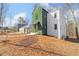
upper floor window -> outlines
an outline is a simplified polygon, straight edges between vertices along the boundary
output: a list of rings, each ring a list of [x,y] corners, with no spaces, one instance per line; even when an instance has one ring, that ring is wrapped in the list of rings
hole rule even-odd
[[[58,17],[57,16],[56,12],[54,15],[54,18]]]
[[[54,29],[57,30],[57,24],[54,24]]]

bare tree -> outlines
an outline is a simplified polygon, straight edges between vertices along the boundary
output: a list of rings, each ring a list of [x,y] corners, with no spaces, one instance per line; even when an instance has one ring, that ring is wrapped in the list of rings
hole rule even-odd
[[[18,23],[21,24],[29,25],[28,24],[28,20],[27,22],[28,19],[20,16],[18,19]]]
[[[7,10],[8,10],[8,4],[4,3],[0,3],[0,24],[3,28],[3,23],[5,19]]]
[[[71,12],[72,14],[73,19],[75,22],[76,27],[75,27],[77,39],[79,38],[78,35],[78,31],[76,19],[74,13],[74,9],[73,11],[72,5],[71,5],[67,3],[65,3],[65,4]]]

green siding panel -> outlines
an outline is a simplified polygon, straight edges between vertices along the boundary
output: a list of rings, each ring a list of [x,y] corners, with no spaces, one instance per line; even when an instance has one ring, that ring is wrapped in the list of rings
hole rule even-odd
[[[42,34],[46,35],[47,33],[47,12],[38,4],[37,4],[32,14],[32,24],[34,24],[39,21],[41,25],[41,29],[40,30],[36,30],[34,26],[33,25],[32,31],[34,32],[38,32],[38,34]]]
[[[42,18],[43,30],[42,31],[44,35],[47,35],[47,10],[46,12],[43,8],[42,13]]]

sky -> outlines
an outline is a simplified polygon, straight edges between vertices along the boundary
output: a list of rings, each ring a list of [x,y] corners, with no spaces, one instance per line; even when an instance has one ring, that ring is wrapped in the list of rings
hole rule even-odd
[[[30,25],[32,21],[32,13],[34,8],[36,4],[34,3],[9,3],[8,5],[8,9],[5,20],[4,25],[5,26],[14,26],[17,22],[18,17],[23,16],[21,17],[28,18],[25,20],[29,22]],[[50,7],[60,7],[60,8],[65,5],[62,3],[49,3],[51,4],[47,3],[40,3],[40,4],[43,8],[48,9]]]
[[[31,21],[32,17],[32,15],[31,17],[33,9],[35,5],[35,4],[30,3],[32,4],[28,3],[30,4],[26,3],[28,4],[20,3],[11,3],[9,4],[8,5],[8,10],[6,15],[6,19],[7,23],[4,23],[5,26],[9,26],[11,21],[12,23],[11,22],[12,27],[16,22],[17,24],[17,18],[20,16],[27,18],[30,23],[31,23],[32,19]]]

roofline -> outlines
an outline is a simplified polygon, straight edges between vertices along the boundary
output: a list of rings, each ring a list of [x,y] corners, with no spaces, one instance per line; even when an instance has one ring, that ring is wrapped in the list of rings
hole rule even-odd
[[[37,2],[32,12],[32,15],[37,5]]]
[[[48,11],[43,8],[42,8],[44,11],[48,13]]]
[[[32,14],[33,14],[37,5],[37,2],[32,12]],[[40,7],[43,9],[48,13],[49,12],[44,9],[45,8]]]

